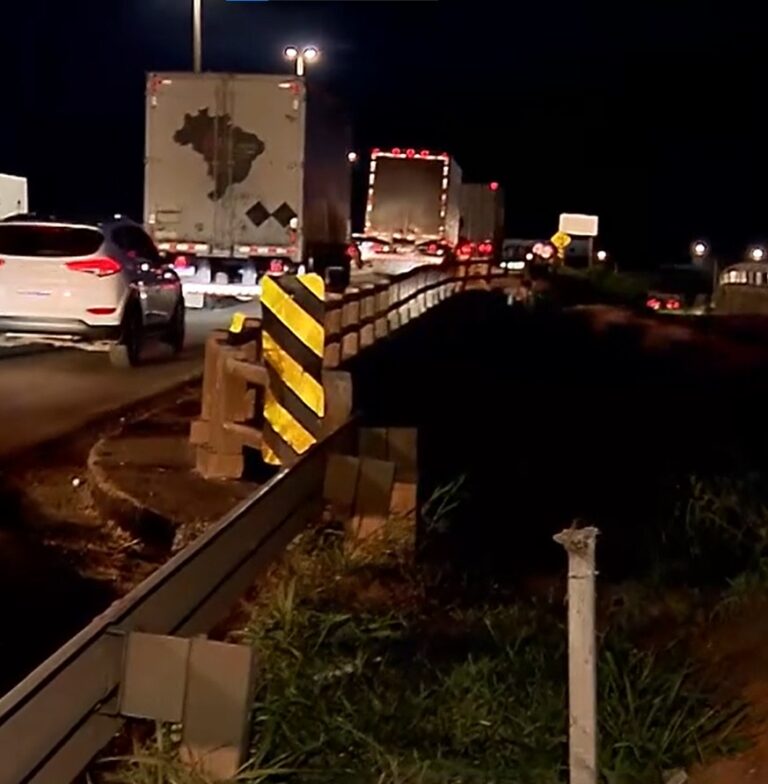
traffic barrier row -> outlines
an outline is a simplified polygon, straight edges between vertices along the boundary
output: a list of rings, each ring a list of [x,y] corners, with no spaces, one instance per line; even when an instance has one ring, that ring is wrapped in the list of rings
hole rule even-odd
[[[328,431],[328,410],[335,410],[334,424],[344,420],[338,413],[351,407],[350,387],[332,374],[357,354],[384,339],[444,300],[462,291],[491,286],[494,280],[505,277],[488,263],[451,266],[425,266],[397,276],[373,276],[371,281],[357,283],[341,293],[327,291],[322,279],[314,274],[265,278],[262,285],[262,322],[236,320],[234,333],[215,335],[207,344],[201,418],[192,425],[191,441],[197,448],[197,469],[205,477],[234,478],[242,476],[245,448],[259,449],[265,463],[289,467]],[[344,401],[335,400],[340,390]]]

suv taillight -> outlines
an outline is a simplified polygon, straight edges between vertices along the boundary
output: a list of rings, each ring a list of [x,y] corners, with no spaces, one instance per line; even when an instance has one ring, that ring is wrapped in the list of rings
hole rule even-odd
[[[122,265],[116,260],[109,257],[97,258],[66,262],[66,266],[69,270],[91,274],[101,278],[113,275],[119,273],[122,269]]]

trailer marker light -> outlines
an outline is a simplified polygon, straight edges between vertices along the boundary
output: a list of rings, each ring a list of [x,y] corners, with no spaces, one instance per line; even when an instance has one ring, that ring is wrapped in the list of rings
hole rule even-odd
[[[393,148],[391,152],[392,152],[393,155],[401,155],[401,149],[396,147],[397,148]]]
[[[421,150],[421,152],[419,153],[421,157],[426,157],[430,156],[430,151],[428,150]]]
[[[406,152],[406,156],[409,158],[413,158],[415,155],[415,150],[413,149],[407,149]]]
[[[499,187],[499,183],[494,181],[489,184],[490,191],[497,191]]]

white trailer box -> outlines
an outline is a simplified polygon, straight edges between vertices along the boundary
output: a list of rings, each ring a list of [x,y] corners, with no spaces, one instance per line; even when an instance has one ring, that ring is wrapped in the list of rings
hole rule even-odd
[[[18,214],[22,214],[28,212],[28,187],[26,178],[12,175],[0,174],[0,220],[11,215]]]
[[[281,272],[310,259],[321,267],[348,251],[351,172],[347,158],[351,143],[344,115],[331,98],[302,79],[287,75],[155,73],[148,75],[146,112],[145,223],[162,251],[180,261],[181,272],[194,272],[206,293],[249,294],[262,272]],[[235,291],[234,284],[249,290]]]
[[[484,246],[486,250],[485,255],[495,259],[500,255],[504,226],[504,205],[503,194],[498,183],[463,183],[461,191],[461,240],[473,246],[473,252],[477,253],[478,246]],[[488,245],[492,246],[490,250],[486,249]]]
[[[455,248],[459,240],[461,171],[456,161],[447,154],[435,154],[425,151],[395,148],[388,152],[377,150],[372,151],[363,252],[364,258],[379,258],[382,245],[386,251],[382,258],[398,255],[402,243],[402,253],[411,254],[409,243],[416,247],[426,243],[441,244],[441,253]]]

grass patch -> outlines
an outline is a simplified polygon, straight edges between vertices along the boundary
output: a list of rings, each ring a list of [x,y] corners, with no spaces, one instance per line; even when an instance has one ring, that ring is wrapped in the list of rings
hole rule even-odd
[[[258,614],[247,630],[247,639],[256,647],[265,670],[253,713],[254,742],[251,757],[239,780],[323,784],[434,784],[445,782],[473,784],[558,784],[567,780],[567,741],[565,631],[561,624],[562,604],[517,603],[507,606],[421,607],[409,612],[350,612],[324,599],[318,602],[296,594],[294,581],[282,584],[269,611]],[[676,645],[654,654],[636,649],[622,633],[609,631],[601,642],[600,685],[601,779],[609,784],[659,784],[664,770],[731,750],[744,707],[717,704]],[[165,749],[161,755],[139,756],[109,775],[114,784],[154,784],[158,781],[197,784],[204,780],[182,770]]]

